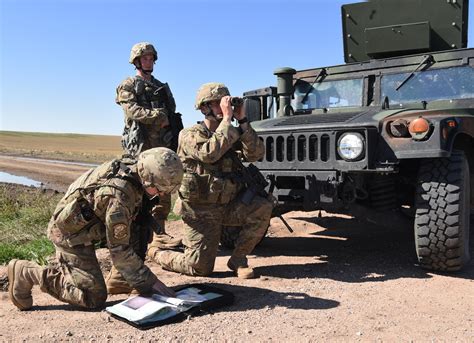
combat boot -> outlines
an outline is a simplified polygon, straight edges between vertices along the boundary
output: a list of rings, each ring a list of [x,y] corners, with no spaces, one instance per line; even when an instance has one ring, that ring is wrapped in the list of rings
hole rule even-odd
[[[27,310],[31,308],[33,303],[33,300],[31,292],[33,286],[40,284],[42,273],[42,268],[35,263],[30,261],[13,259],[9,262],[8,267],[9,292],[10,298],[14,305],[21,310]]]
[[[238,277],[242,279],[248,279],[255,278],[254,270],[250,267],[248,266],[246,258],[239,258],[231,257],[228,262],[227,265],[236,275]]]
[[[108,294],[128,294],[132,293],[134,289],[132,288],[113,265],[110,271],[105,280]]]

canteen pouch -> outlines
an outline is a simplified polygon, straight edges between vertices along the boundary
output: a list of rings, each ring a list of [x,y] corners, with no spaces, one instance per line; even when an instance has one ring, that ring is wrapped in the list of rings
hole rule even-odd
[[[182,180],[181,185],[178,192],[181,199],[184,199],[193,202],[200,199],[200,191],[199,182],[200,176],[194,173],[185,173]]]
[[[105,239],[105,225],[97,219],[89,223],[91,226],[76,233],[72,234],[66,238],[66,241],[70,247],[72,247],[83,244],[84,246],[90,245],[94,242],[98,242]]]
[[[226,204],[235,198],[239,190],[239,184],[234,182],[229,178],[217,177],[211,174],[206,174],[200,175],[193,173],[185,173],[179,192],[181,198],[190,202],[214,204]]]
[[[87,202],[81,199],[82,201],[76,198],[65,206],[56,216],[55,223],[60,230],[64,233],[72,234],[78,232],[92,221],[95,217],[94,212],[90,208]]]

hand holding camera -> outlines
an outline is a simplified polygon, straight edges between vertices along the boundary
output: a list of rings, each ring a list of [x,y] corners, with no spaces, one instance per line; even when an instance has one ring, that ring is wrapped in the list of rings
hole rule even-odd
[[[240,123],[238,124],[242,124],[241,121],[245,119],[246,115],[244,107],[244,99],[239,97],[231,97],[230,103],[231,101],[232,106],[234,106],[234,112],[233,110],[234,118]]]

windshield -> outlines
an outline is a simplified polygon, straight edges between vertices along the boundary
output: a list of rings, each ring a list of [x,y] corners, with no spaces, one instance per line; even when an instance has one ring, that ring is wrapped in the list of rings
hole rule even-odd
[[[352,79],[350,80],[342,80],[317,82],[313,85],[305,81],[299,80],[295,85],[295,97],[292,102],[292,106],[296,111],[300,110],[324,108],[362,106],[363,92],[363,79]],[[305,99],[306,92],[308,94]]]
[[[422,71],[414,73],[414,76],[402,87],[397,92],[396,88],[410,73],[386,75],[382,77],[381,87],[382,101],[387,95],[390,105],[395,105],[414,102],[455,99],[474,98],[474,68],[466,66],[464,67],[456,67],[444,69]]]

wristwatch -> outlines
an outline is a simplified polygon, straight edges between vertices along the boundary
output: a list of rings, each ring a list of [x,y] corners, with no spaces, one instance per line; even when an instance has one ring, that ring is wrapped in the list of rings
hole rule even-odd
[[[239,125],[240,124],[243,124],[248,122],[248,118],[247,117],[243,117],[245,118],[238,120]]]

